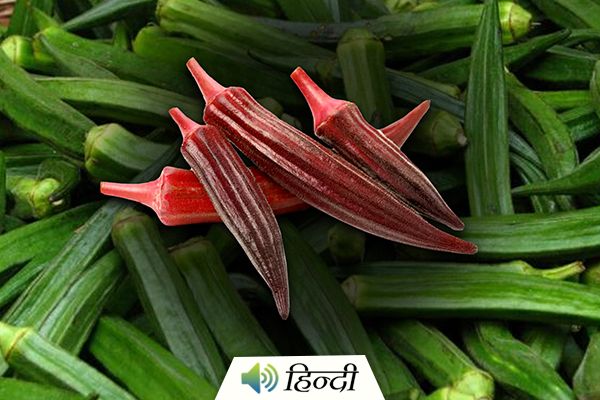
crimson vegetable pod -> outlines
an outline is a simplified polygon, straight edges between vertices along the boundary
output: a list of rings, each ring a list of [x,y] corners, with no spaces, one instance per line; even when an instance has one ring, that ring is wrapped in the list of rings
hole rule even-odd
[[[176,107],[168,111],[177,124],[183,136],[181,152],[195,174],[202,183],[220,217],[239,243],[256,269],[271,289],[278,311],[283,319],[287,319],[289,312],[289,292],[286,261],[282,237],[278,224],[265,196],[245,164],[219,128],[211,125],[199,125],[187,117]]]
[[[476,246],[439,230],[425,220],[389,190],[352,164],[335,154],[329,149],[279,119],[263,107],[242,88],[236,87],[224,88],[210,77],[195,60],[190,59],[188,66],[205,98],[204,122],[222,129],[227,136],[255,165],[283,187],[310,205],[342,221],[372,234],[391,240],[430,249],[469,254],[476,252]]]
[[[458,231],[464,228],[464,224],[445,202],[428,178],[410,161],[395,143],[379,130],[373,127],[365,120],[357,106],[352,102],[331,98],[300,68],[298,68],[290,75],[306,99],[313,115],[315,134],[342,154],[346,158],[369,174],[379,179],[419,212]],[[394,126],[382,129],[390,132]]]
[[[130,184],[107,182],[102,182],[100,186],[101,193],[138,202],[151,208],[157,215],[159,219],[164,225],[173,226],[192,224],[223,222],[214,207],[210,198],[204,187],[192,171],[173,167],[165,167],[159,178],[153,181],[137,184]],[[302,210],[310,207],[277,184],[254,167],[250,167],[251,173],[264,194],[275,215],[279,215]]]

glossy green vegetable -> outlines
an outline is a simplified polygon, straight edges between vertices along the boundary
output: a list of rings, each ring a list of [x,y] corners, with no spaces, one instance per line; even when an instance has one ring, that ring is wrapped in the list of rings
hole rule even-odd
[[[407,151],[418,153],[433,157],[442,157],[449,156],[464,148],[467,144],[467,139],[462,125],[459,119],[455,116],[445,111],[437,109],[431,109],[426,114],[406,141],[405,147]]]
[[[161,241],[156,224],[145,214],[127,208],[116,215],[112,230],[113,242],[123,258],[132,277],[139,297],[146,313],[161,341],[185,364],[197,373],[201,374],[215,386],[219,385],[225,374],[225,369],[217,347],[199,310],[193,299],[191,294],[172,259]]]
[[[591,101],[591,96],[589,90],[561,90],[557,91],[541,91],[535,92],[538,96],[554,109],[559,111],[589,105]]]
[[[188,368],[171,353],[127,322],[119,318],[109,317],[102,317],[96,327],[90,341],[89,349],[93,356],[114,376],[121,382],[140,400],[146,400],[174,398],[184,400],[212,400],[216,395],[216,389],[204,379]]]
[[[14,400],[85,400],[84,396],[71,391],[66,390],[47,385],[43,385],[35,383],[19,380],[12,378],[0,378],[0,397],[2,398]]]
[[[525,70],[524,75],[528,78],[547,85],[551,85],[556,87],[573,88],[583,88],[587,87],[593,71],[595,63],[599,59],[598,55],[581,50],[568,48],[561,46],[553,46],[544,56]]]
[[[80,14],[76,17],[62,24],[63,29],[71,31],[75,31],[87,28],[104,25],[123,18],[138,11],[143,11],[153,6],[156,0],[105,0],[97,4],[85,12]]]
[[[471,53],[471,64],[465,113],[465,131],[469,144],[465,151],[466,181],[471,215],[475,216],[513,213],[512,199],[510,189],[508,126],[508,110],[506,90],[504,79],[505,74],[498,11],[497,0],[488,0],[485,4]]]

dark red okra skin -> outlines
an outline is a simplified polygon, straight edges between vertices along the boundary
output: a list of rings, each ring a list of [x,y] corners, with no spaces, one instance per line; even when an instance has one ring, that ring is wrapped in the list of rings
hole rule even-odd
[[[221,130],[212,125],[200,126],[194,131],[184,135],[181,151],[185,159],[204,186],[218,214],[229,229],[233,233],[255,267],[271,289],[278,309],[283,319],[289,316],[289,294],[286,261],[281,233],[273,212],[265,196],[247,167],[227,139]]]
[[[231,87],[223,90],[208,100],[204,113],[204,121],[222,129],[231,141],[264,172],[283,187],[307,203],[347,223],[372,234],[391,240],[430,249],[469,254],[476,252],[476,246],[446,233],[431,225],[382,185],[376,182],[356,167],[340,157],[335,157],[329,149],[279,119],[259,104],[243,88]]]
[[[322,123],[317,127],[316,135],[330,144],[346,158],[361,168],[367,173],[379,179],[404,200],[422,214],[456,229],[461,229],[465,226],[445,202],[442,197],[429,180],[406,156],[395,144],[367,122],[356,105],[351,102],[347,102],[336,110]]]

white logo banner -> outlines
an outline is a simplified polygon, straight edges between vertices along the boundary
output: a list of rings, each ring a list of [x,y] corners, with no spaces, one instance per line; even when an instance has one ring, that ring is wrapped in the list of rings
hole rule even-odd
[[[308,400],[333,400],[337,399],[352,400],[384,400],[383,396],[368,362],[365,356],[358,356],[306,356],[284,357],[236,357],[231,364],[215,400],[263,399],[292,400],[299,399]]]

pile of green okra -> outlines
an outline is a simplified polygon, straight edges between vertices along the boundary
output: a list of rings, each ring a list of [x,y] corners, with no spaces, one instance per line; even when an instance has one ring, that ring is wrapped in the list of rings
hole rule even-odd
[[[230,361],[236,356],[366,354],[386,399],[476,400],[495,399],[600,400],[600,186],[600,0],[17,0],[9,26],[0,29],[0,399],[22,400],[131,399],[149,400],[214,399]],[[291,319],[280,320],[269,292],[229,231],[220,223],[163,226],[150,208],[100,195],[98,182],[146,182],[157,178],[164,166],[188,168],[179,154],[180,136],[167,111],[174,106],[200,122],[204,103],[184,64],[193,56],[223,85],[244,87],[276,116],[312,135],[312,119],[306,103],[288,75],[299,65],[332,95],[356,102],[366,119],[378,128],[392,122],[426,99],[432,107],[401,149],[422,169],[467,226],[457,235],[480,248],[473,257],[422,250],[372,237],[313,209],[278,216],[285,247],[290,285]]]

